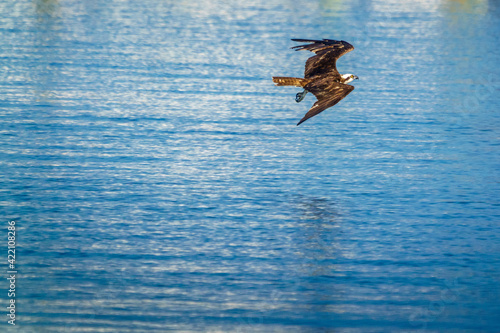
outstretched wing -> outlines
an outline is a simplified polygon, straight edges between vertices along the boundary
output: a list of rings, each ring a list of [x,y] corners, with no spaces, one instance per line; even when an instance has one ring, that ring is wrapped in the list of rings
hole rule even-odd
[[[338,58],[354,49],[354,48],[349,42],[326,39],[320,40],[296,39],[292,39],[292,41],[309,43],[311,44],[300,45],[291,48],[298,51],[301,50],[308,50],[317,54],[316,55],[308,59],[305,66],[305,78],[308,78],[317,75],[328,73],[336,78],[341,77],[336,67],[336,62]]]
[[[351,92],[354,90],[354,86],[337,82],[332,82],[328,83],[323,81],[324,80],[320,80],[306,85],[305,89],[306,89],[315,95],[318,100],[315,103],[302,119],[301,119],[297,125],[299,125],[308,119],[320,113],[326,109],[333,106],[343,99]]]

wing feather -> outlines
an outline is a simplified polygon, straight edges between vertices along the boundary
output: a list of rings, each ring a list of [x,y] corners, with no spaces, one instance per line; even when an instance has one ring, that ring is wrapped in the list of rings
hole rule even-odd
[[[318,100],[315,103],[311,108],[299,122],[297,126],[299,125],[308,119],[320,113],[326,109],[333,106],[343,99],[351,92],[354,90],[354,86],[337,82],[325,82],[325,80],[318,80],[320,81],[312,82],[304,87],[306,89],[315,95]]]
[[[317,75],[328,73],[338,78],[340,75],[336,67],[336,62],[338,58],[354,49],[354,47],[349,43],[345,41],[340,41],[328,39],[319,40],[299,39],[292,39],[292,41],[308,43],[310,44],[302,45],[291,47],[297,51],[302,50],[308,50],[317,54],[307,60],[305,68],[305,78],[308,78]]]

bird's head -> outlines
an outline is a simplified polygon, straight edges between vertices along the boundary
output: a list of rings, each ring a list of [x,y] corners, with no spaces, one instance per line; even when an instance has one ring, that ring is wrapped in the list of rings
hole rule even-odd
[[[345,82],[342,82],[346,84],[351,82],[356,79],[359,79],[356,75],[352,74],[343,74],[342,77],[344,81]]]

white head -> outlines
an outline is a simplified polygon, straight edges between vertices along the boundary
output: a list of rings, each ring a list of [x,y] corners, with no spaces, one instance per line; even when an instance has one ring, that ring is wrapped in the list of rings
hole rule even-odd
[[[355,75],[351,74],[344,74],[340,76],[345,80],[343,83],[346,84],[353,81],[354,80],[359,78]]]

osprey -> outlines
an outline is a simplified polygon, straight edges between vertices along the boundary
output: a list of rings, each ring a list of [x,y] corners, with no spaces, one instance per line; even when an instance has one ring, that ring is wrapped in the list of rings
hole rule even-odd
[[[347,42],[327,39],[319,40],[297,39],[292,39],[292,41],[311,44],[302,45],[291,47],[297,51],[302,50],[308,50],[317,54],[306,61],[304,78],[284,77],[273,77],[273,81],[278,86],[295,86],[304,88],[303,92],[298,92],[295,99],[297,103],[303,100],[308,91],[314,94],[317,99],[315,103],[302,119],[298,123],[298,125],[310,118],[335,105],[352,91],[355,87],[348,84],[352,81],[359,78],[355,75],[351,74],[345,74],[341,75],[336,68],[336,62],[338,58],[354,49],[352,45]]]

